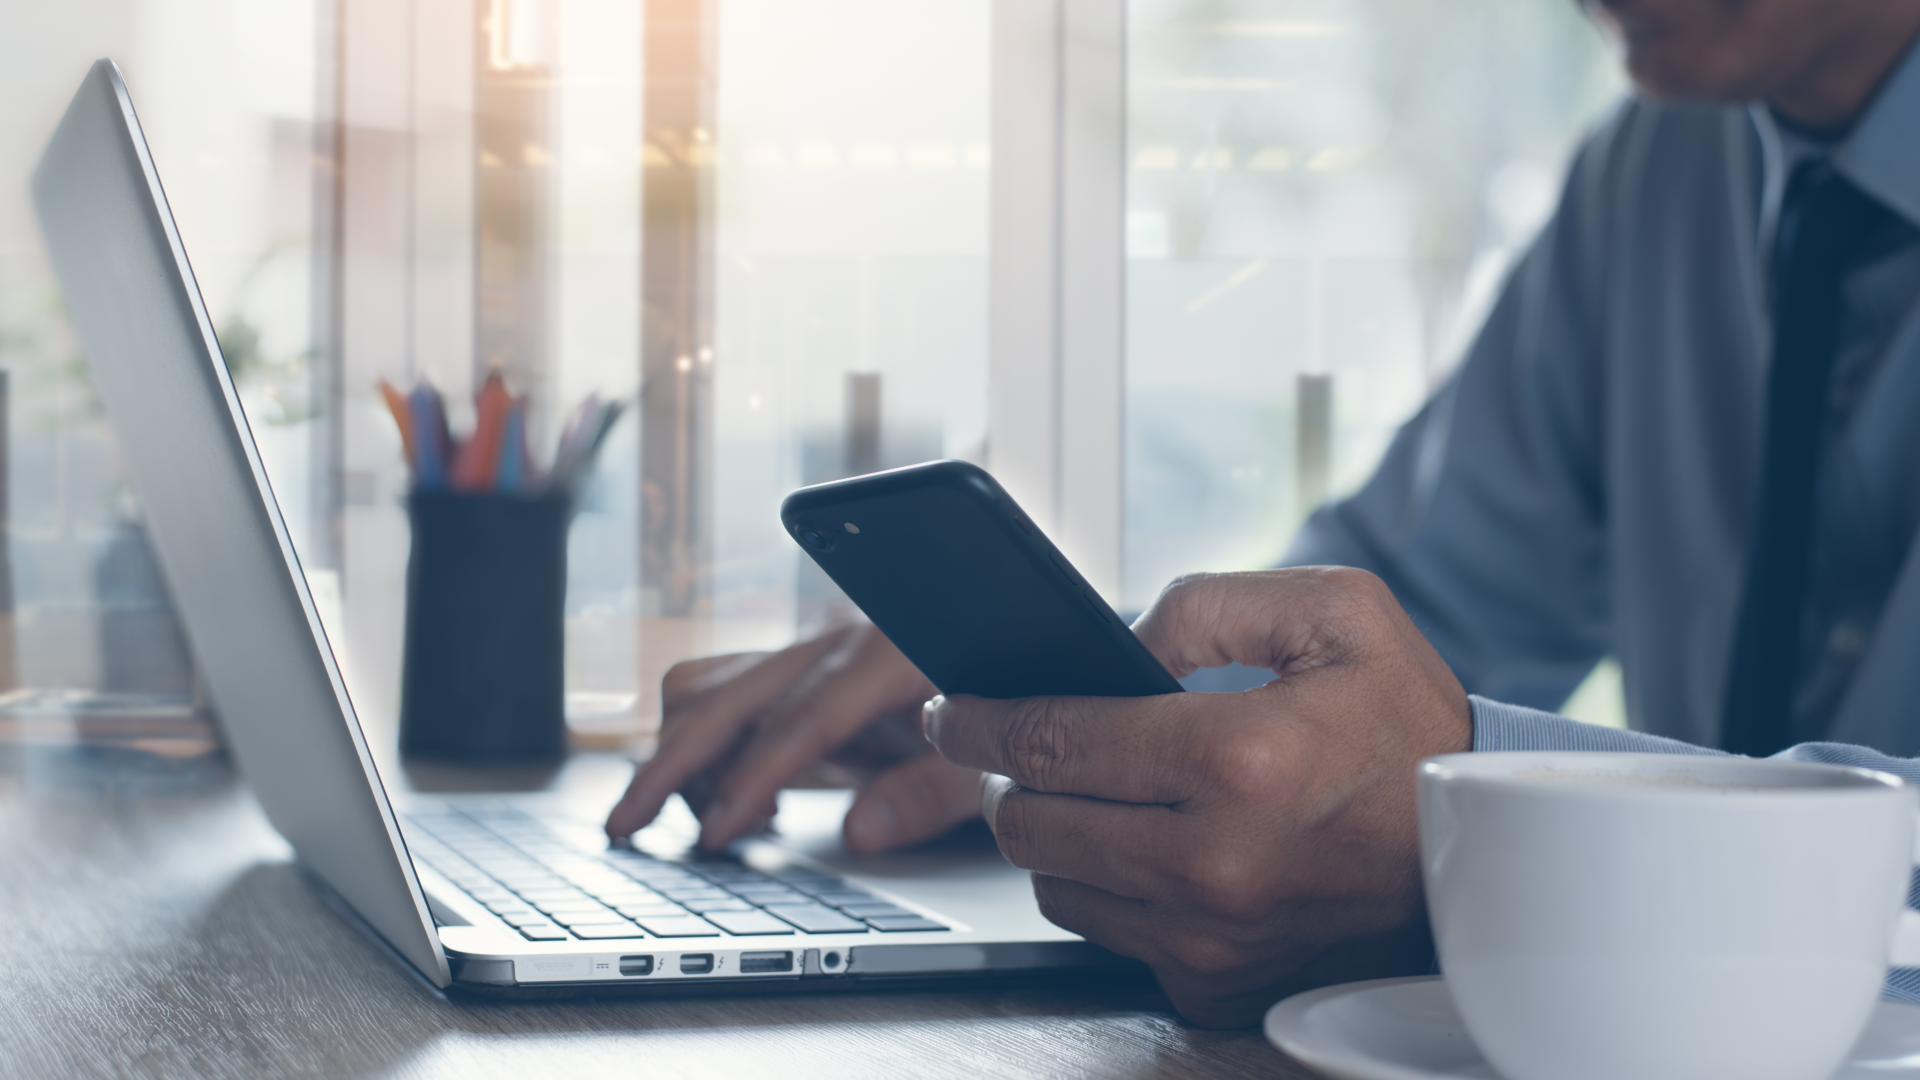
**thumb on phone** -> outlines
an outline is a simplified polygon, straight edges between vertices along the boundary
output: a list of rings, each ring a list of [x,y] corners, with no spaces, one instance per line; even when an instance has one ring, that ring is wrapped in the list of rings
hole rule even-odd
[[[1268,668],[1279,678],[1356,659],[1373,637],[1365,632],[1384,610],[1397,614],[1391,629],[1419,636],[1382,581],[1368,572],[1342,567],[1302,567],[1253,572],[1190,574],[1172,581],[1134,625],[1135,633],[1177,679],[1200,669],[1236,663],[1249,668]]]

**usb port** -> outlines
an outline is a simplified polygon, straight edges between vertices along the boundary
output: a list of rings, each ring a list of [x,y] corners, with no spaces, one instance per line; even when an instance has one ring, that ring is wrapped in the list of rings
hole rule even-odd
[[[706,974],[712,972],[714,965],[714,959],[713,954],[684,954],[679,959],[679,971],[683,974]]]
[[[631,955],[620,957],[619,970],[622,976],[632,977],[650,975],[653,969],[653,957],[649,955]]]
[[[793,968],[793,955],[791,951],[745,952],[739,955],[739,969],[742,974],[781,972],[791,972]]]

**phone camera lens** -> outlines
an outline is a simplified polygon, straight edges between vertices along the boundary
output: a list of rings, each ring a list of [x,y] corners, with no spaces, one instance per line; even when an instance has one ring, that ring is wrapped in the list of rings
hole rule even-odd
[[[828,552],[833,547],[831,540],[823,533],[809,526],[800,526],[795,533],[804,545],[818,552]]]

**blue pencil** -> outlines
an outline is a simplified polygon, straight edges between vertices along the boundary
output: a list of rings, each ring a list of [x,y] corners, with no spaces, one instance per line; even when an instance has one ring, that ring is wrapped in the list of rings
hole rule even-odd
[[[450,439],[443,405],[437,390],[423,381],[409,394],[408,403],[413,420],[417,460],[415,464],[416,485],[423,490],[437,490],[445,485],[450,447]]]
[[[506,417],[495,477],[495,489],[502,494],[519,494],[523,481],[523,461],[525,456],[524,437],[524,407],[522,402],[516,400],[510,407]]]

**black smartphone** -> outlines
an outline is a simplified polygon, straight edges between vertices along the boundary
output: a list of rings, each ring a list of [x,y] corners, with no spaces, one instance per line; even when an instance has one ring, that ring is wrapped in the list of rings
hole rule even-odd
[[[1180,692],[1183,688],[985,470],[965,462],[948,459],[802,488],[781,503],[781,522],[804,550],[844,592],[941,691],[1004,699],[1041,695],[1144,696]]]

